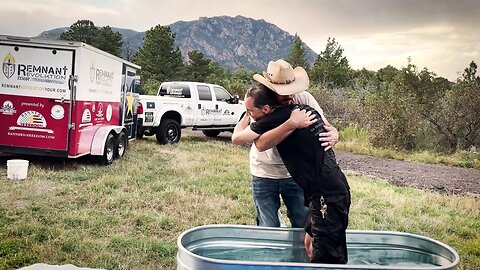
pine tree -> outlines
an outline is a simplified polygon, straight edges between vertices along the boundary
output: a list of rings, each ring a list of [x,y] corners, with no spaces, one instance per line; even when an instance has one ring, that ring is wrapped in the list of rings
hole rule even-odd
[[[95,26],[93,22],[88,20],[80,20],[75,23],[71,25],[69,30],[65,32],[60,35],[59,39],[64,40],[84,42],[97,48],[117,56],[121,56],[123,42],[122,39],[122,35],[118,32],[113,32],[111,28],[108,26],[103,27],[99,29]]]
[[[209,66],[211,60],[205,59],[203,53],[193,50],[188,53],[189,59],[189,64],[185,68],[185,73],[184,77],[186,80],[198,82],[205,82],[208,77],[212,71]]]
[[[122,35],[118,32],[113,32],[110,26],[106,26],[99,29],[99,30],[97,35],[94,41],[93,45],[98,48],[104,51],[108,52],[112,54],[120,57],[122,52],[123,41],[122,40]]]
[[[124,43],[123,46],[124,58],[128,61],[133,61],[135,54],[135,52],[133,50],[132,45],[128,42]]]
[[[79,20],[71,25],[68,31],[61,34],[59,38],[61,40],[77,41],[82,42],[93,45],[99,30],[92,21],[88,20]]]
[[[183,68],[182,56],[178,47],[174,49],[175,35],[168,26],[158,25],[145,32],[145,34],[143,47],[139,49],[134,61],[142,67],[142,82],[145,82],[151,79],[161,82],[181,79],[181,72]]]
[[[305,54],[305,50],[302,45],[303,42],[297,34],[295,34],[294,40],[293,42],[291,51],[287,59],[287,63],[288,61],[294,68],[299,66],[304,68],[306,70],[310,69],[309,68],[308,62],[307,62]]]
[[[315,63],[310,73],[310,79],[314,82],[336,87],[343,87],[347,86],[351,83],[352,71],[350,67],[347,58],[343,54],[343,48],[336,42],[335,38],[328,38],[327,43],[325,50],[321,52],[317,58]]]

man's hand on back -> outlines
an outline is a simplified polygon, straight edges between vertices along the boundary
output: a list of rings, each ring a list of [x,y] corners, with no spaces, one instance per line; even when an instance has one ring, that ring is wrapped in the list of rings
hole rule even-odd
[[[338,142],[339,138],[339,134],[336,128],[331,125],[332,124],[327,123],[323,126],[327,131],[328,132],[323,132],[319,134],[319,141],[323,142],[321,144],[324,148],[325,146],[325,151],[326,151],[330,149]]]
[[[291,129],[298,129],[305,128],[318,121],[315,119],[315,115],[311,113],[313,112],[303,110],[296,109],[291,112],[290,118],[286,121]]]

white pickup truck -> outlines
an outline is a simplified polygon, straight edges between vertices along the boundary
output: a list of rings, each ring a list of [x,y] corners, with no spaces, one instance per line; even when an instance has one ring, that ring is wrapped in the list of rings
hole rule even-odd
[[[209,137],[214,137],[223,131],[233,131],[234,127],[245,113],[245,108],[242,101],[239,100],[238,96],[233,96],[221,86],[212,84],[193,82],[182,82],[165,82],[160,85],[158,92],[156,96],[148,95],[140,95],[139,99],[138,118],[138,136],[150,136],[155,135],[157,140],[160,144],[171,144],[176,143],[180,140],[181,134],[181,128],[190,127],[194,130],[202,130],[204,134]]]

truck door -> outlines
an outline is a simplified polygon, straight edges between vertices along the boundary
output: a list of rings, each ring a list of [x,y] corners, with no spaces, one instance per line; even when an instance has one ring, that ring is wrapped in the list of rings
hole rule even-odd
[[[213,86],[216,99],[216,107],[219,111],[215,118],[214,125],[221,126],[228,125],[232,125],[236,124],[236,120],[239,117],[234,109],[235,104],[228,103],[232,97],[223,87]],[[238,104],[235,105],[238,106]]]
[[[215,107],[215,103],[213,99],[212,91],[208,85],[197,85],[196,87],[198,99],[197,109],[198,109],[197,117],[196,122],[194,125],[199,126],[210,126],[214,124],[215,117],[216,111]]]
[[[2,70],[0,74],[0,138],[0,150],[8,152],[20,153],[24,152],[34,154],[44,153],[57,156],[67,156],[69,136],[69,122],[71,118],[71,110],[69,80],[74,73],[73,67],[75,52],[71,50],[16,42],[2,41],[0,45],[0,56],[3,61]]]

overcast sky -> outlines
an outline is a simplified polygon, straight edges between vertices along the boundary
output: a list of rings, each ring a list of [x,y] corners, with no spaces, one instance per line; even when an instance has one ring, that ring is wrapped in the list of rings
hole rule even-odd
[[[472,60],[480,65],[480,0],[289,0],[235,0],[89,0],[0,0],[0,34],[27,36],[35,36],[44,31],[59,27],[69,26],[80,19],[89,19],[97,25],[132,29],[138,31],[145,31],[158,24],[167,25],[180,20],[191,21],[204,16],[208,17],[225,15],[232,16],[240,15],[256,19],[261,19],[274,24],[291,34],[297,33],[313,50],[319,53],[324,49],[328,37],[334,37],[344,49],[344,53],[353,68],[358,69],[364,67],[371,70],[377,70],[389,64],[399,68],[407,65],[407,58],[411,57],[413,63],[420,68],[426,67],[440,76],[455,80]]]

